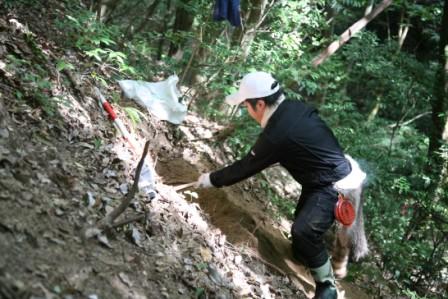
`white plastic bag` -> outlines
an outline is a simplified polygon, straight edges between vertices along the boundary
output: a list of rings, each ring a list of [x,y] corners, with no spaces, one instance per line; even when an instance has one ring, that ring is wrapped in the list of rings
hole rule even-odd
[[[180,124],[184,119],[187,113],[187,107],[177,101],[181,94],[176,85],[179,80],[178,75],[172,75],[166,80],[159,82],[150,82],[130,80],[120,80],[118,82],[126,97],[134,100],[139,104],[147,108],[150,113],[162,120],[166,120],[174,124]]]
[[[359,189],[362,185],[366,177],[366,173],[362,171],[358,163],[349,155],[345,155],[346,159],[350,162],[352,170],[350,174],[338,181],[334,184],[334,188],[338,191],[345,195],[347,193],[351,191]]]

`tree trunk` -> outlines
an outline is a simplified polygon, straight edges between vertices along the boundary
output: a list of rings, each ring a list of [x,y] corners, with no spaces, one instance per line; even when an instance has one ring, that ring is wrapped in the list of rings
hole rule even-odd
[[[428,149],[428,163],[426,171],[428,175],[432,178],[429,188],[427,202],[431,203],[426,213],[426,217],[430,217],[435,220],[447,223],[442,217],[435,217],[438,213],[434,210],[433,206],[448,206],[447,197],[443,194],[448,187],[448,159],[440,154],[441,150],[448,144],[448,118],[447,114],[448,110],[448,0],[444,0],[444,9],[441,24],[438,57],[439,63],[435,81],[434,96],[431,103],[432,107],[432,128],[430,136],[430,141]],[[411,222],[415,228],[421,224],[413,219]]]
[[[91,9],[92,11],[92,7],[95,12],[97,21],[101,22],[105,22],[105,21],[112,11],[110,10],[114,10],[119,2],[121,1],[119,0],[95,0],[91,2]]]
[[[135,34],[140,32],[145,28],[149,21],[151,17],[154,13],[158,5],[161,1],[154,0],[149,6],[146,10],[146,13],[139,25],[133,29],[132,28],[134,24],[135,23],[130,22],[125,32],[126,32],[125,37],[126,40],[132,40],[132,39]]]
[[[381,105],[381,101],[382,97],[380,96],[378,96],[375,104],[373,108],[369,114],[367,121],[368,122],[372,122],[376,117],[380,109]]]
[[[166,5],[166,11],[163,23],[162,32],[161,37],[158,44],[157,56],[157,60],[161,60],[163,51],[164,44],[166,36],[166,32],[168,28],[168,25],[170,21],[170,13],[172,1],[170,0],[168,0],[168,2]]]
[[[97,21],[101,21],[102,13],[102,12],[105,13],[105,9],[104,7],[103,0],[97,0],[95,3],[95,7],[96,19]]]
[[[183,0],[181,5],[176,8],[175,19],[173,27],[173,32],[174,34],[182,32],[187,32],[191,30],[193,24],[194,18],[194,14],[186,9],[187,4],[191,3],[191,0]],[[185,42],[181,36],[178,43],[171,41],[169,51],[167,55],[172,56],[183,46]],[[180,54],[175,56],[181,56]]]
[[[242,50],[242,56],[243,62],[249,56],[250,50],[252,44],[255,38],[257,29],[259,28],[262,22],[264,14],[266,10],[268,0],[249,0],[249,14],[246,20],[245,29],[244,33],[242,34],[241,43],[240,43]]]
[[[326,23],[329,25],[327,30],[323,33],[323,36],[330,39],[333,36],[334,32],[334,20],[337,14],[337,11],[334,6],[333,3],[329,2],[326,1],[325,9],[325,13]]]
[[[372,20],[380,13],[392,3],[392,0],[382,0],[384,1],[380,4],[372,11],[367,15],[366,15],[355,23],[343,33],[340,35],[339,39],[330,44],[326,49],[313,59],[312,64],[315,68],[322,63],[330,56],[333,54],[353,36],[362,29]]]
[[[403,45],[409,30],[410,26],[408,18],[405,17],[405,13],[404,9],[403,9],[400,14],[400,21],[398,35],[398,51],[400,51]]]
[[[249,4],[249,0],[242,0],[240,4],[241,18],[242,25],[239,27],[234,28],[233,32],[231,36],[231,46],[239,46],[241,45],[241,41],[244,34],[244,29],[246,25],[246,21],[248,18],[250,13]]]
[[[111,21],[113,13],[114,13],[117,7],[121,4],[122,0],[111,0],[108,4],[108,8],[104,18],[104,23],[108,24]]]
[[[441,210],[448,205],[447,198],[444,192],[447,188],[448,182],[448,159],[440,157],[439,151],[443,145],[448,143],[447,128],[448,86],[448,0],[444,0],[444,10],[441,23],[439,47],[438,56],[439,64],[435,82],[434,95],[432,102],[432,130],[430,136],[430,142],[428,150],[428,163],[425,171],[427,176],[431,178],[431,183],[426,194],[426,198],[422,199],[429,204],[416,203],[413,208],[413,214],[410,220],[403,239],[404,242],[410,240],[418,229],[424,227],[426,220],[430,219],[436,223],[441,223],[446,225],[447,221],[443,216],[439,216],[437,210]],[[422,275],[417,279],[422,279]]]
[[[214,45],[216,41],[219,34],[219,30],[218,26],[207,26],[207,23],[211,20],[206,20],[203,25],[198,28],[197,36],[196,41],[192,47],[195,49],[192,52],[193,57],[194,61],[189,67],[188,72],[184,72],[183,76],[185,84],[201,84],[207,81],[206,78],[201,76],[201,67],[198,66],[206,64],[210,57],[210,46]],[[208,30],[204,29],[207,28]]]
[[[441,24],[438,56],[439,64],[435,82],[434,97],[432,103],[432,118],[433,126],[430,138],[430,142],[429,146],[428,155],[431,160],[437,161],[438,151],[442,145],[448,143],[448,126],[447,122],[448,118],[447,116],[448,108],[448,0],[445,0],[444,10]]]
[[[434,97],[432,103],[432,116],[433,126],[430,138],[430,142],[428,156],[433,160],[437,160],[437,152],[443,144],[447,142],[447,118],[446,114],[448,106],[448,26],[448,0],[445,0],[444,12],[442,20],[440,34],[439,51],[438,56],[439,64],[436,76],[435,84]]]

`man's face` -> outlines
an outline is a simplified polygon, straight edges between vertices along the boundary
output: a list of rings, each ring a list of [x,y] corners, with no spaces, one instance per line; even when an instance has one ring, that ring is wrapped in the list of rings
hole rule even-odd
[[[258,123],[261,124],[261,121],[263,117],[265,109],[266,109],[266,105],[264,101],[265,100],[259,100],[256,102],[255,109],[250,104],[248,101],[245,101],[241,104],[246,107],[250,116]]]

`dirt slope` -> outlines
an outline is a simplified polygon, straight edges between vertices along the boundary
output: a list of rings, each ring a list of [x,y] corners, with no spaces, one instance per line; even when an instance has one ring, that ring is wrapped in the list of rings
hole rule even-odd
[[[94,238],[85,239],[85,230],[92,227],[123,200],[132,185],[134,172],[140,154],[132,151],[100,110],[91,92],[94,82],[80,75],[85,66],[77,54],[63,49],[57,44],[58,32],[50,26],[56,12],[49,13],[44,7],[8,12],[0,16],[0,298],[296,298],[310,297],[313,289],[310,278],[301,266],[293,263],[289,250],[289,241],[281,235],[284,228],[267,216],[265,203],[258,198],[257,192],[245,192],[243,185],[222,189],[174,191],[172,185],[193,181],[200,172],[213,169],[226,161],[203,151],[208,145],[188,142],[188,132],[159,121],[150,116],[136,128],[131,125],[120,106],[114,105],[119,115],[141,144],[147,139],[151,140],[150,155],[158,172],[157,199],[150,201],[140,192],[120,219],[145,216],[139,220],[120,226]],[[42,88],[23,79],[26,74],[36,72],[36,64],[49,71],[44,79],[51,84]],[[55,68],[57,58],[63,58],[77,66],[78,73],[58,72]],[[36,93],[55,102],[51,116],[42,107],[46,102],[38,101]],[[350,298],[365,298],[363,292],[352,290]]]

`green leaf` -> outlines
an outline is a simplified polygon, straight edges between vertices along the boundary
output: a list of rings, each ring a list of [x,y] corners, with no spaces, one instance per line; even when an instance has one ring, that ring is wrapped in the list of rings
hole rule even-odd
[[[98,48],[88,51],[86,51],[85,54],[90,57],[92,57],[99,61],[100,63],[102,60],[101,55],[103,55],[107,54],[107,50],[106,52],[105,50]]]
[[[63,60],[58,60],[57,62],[56,69],[59,71],[61,71],[65,69],[72,70],[76,68],[72,65],[73,64],[67,62]]]
[[[208,264],[206,263],[198,263],[197,265],[196,263],[196,268],[200,271],[202,271],[206,269],[207,269]]]
[[[205,294],[205,290],[204,288],[198,287],[197,289],[196,287],[195,294],[195,298],[198,299],[203,298],[201,297]]]
[[[146,117],[144,113],[133,107],[124,107],[123,109],[126,113],[134,126],[139,123],[140,123],[142,118],[145,119],[146,119]]]

